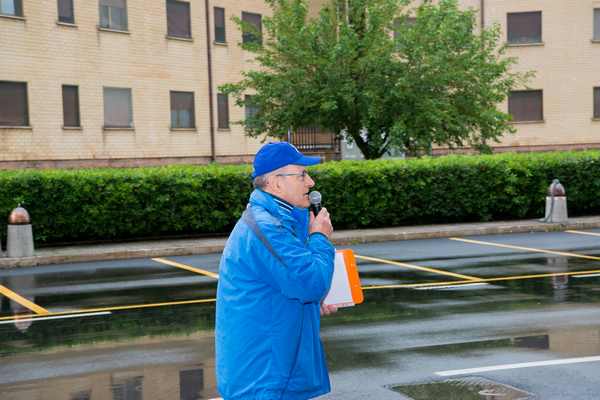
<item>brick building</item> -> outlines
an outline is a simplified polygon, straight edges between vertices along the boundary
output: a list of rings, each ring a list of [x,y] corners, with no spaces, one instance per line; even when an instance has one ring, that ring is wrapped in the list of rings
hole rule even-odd
[[[502,35],[508,46],[507,55],[517,57],[519,61],[515,69],[522,71],[536,71],[536,75],[529,83],[527,90],[517,90],[511,93],[508,102],[499,106],[512,114],[517,133],[504,138],[496,150],[538,150],[600,148],[600,76],[596,69],[600,62],[600,1],[582,0],[573,2],[533,0],[471,0],[469,4],[480,11],[480,19],[487,26],[493,23],[499,23],[502,29]]]
[[[251,35],[244,38],[230,18],[236,16],[258,26],[270,10],[263,0],[196,0],[0,0],[0,168],[43,167],[156,165],[178,163],[239,162],[251,160],[261,141],[245,137],[242,126],[232,124],[255,110],[238,108],[231,100],[217,93],[219,85],[239,80],[241,71],[253,66],[252,55],[236,46],[243,40],[255,40]],[[498,106],[513,113],[517,134],[505,137],[496,150],[537,150],[600,147],[600,79],[594,69],[600,59],[600,1],[550,2],[539,0],[462,0],[460,5],[477,9],[483,25],[499,23],[509,47],[508,54],[519,58],[517,69],[538,71],[528,90],[514,91],[507,103]],[[328,0],[313,0],[312,13]]]
[[[250,159],[260,145],[259,141],[247,138],[240,126],[228,122],[243,119],[245,112],[217,94],[218,85],[240,79],[240,70],[253,64],[251,55],[236,46],[243,38],[230,17],[237,16],[258,25],[268,9],[263,1],[211,1],[207,12],[208,1],[144,0],[1,0],[0,5],[0,167],[10,168],[26,166],[59,166],[150,165],[176,163],[238,162]]]

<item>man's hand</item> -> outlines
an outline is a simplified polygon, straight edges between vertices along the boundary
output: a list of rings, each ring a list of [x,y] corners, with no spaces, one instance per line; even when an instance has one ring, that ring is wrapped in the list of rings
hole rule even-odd
[[[328,238],[330,238],[333,231],[333,228],[331,223],[330,216],[326,208],[322,208],[316,218],[312,212],[309,212],[310,218],[309,233],[319,232],[323,234]]]
[[[325,316],[330,315],[336,312],[337,312],[337,306],[333,305],[326,305],[322,303],[321,302],[320,309],[320,314],[321,316]]]

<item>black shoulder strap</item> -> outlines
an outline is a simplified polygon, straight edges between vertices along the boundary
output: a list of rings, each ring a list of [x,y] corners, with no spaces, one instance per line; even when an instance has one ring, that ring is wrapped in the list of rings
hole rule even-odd
[[[282,265],[286,266],[286,264],[280,256],[276,253],[274,248],[260,229],[255,219],[250,207],[247,207],[243,214],[241,219],[245,222],[262,243],[264,244],[267,249]]]

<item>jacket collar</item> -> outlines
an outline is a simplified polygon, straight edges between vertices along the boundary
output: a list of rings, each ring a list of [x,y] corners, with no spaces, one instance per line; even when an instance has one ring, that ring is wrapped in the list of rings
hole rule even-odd
[[[255,189],[250,196],[250,204],[257,205],[262,207],[271,214],[281,219],[286,219],[291,218],[295,220],[298,213],[306,212],[306,209],[299,208],[292,205],[286,201],[260,189]]]
[[[266,209],[270,213],[279,217],[283,212],[282,208],[279,204],[279,202],[289,205],[289,208],[293,208],[293,206],[283,200],[276,197],[275,196],[260,189],[255,189],[250,196],[250,204],[258,205]]]
[[[278,204],[276,197],[259,189],[255,189],[251,194],[249,203],[263,208],[269,213],[281,221],[285,225],[290,226],[298,237],[308,237],[308,227],[309,219],[308,210],[304,208],[294,207],[289,211]],[[281,198],[277,200],[283,201]]]

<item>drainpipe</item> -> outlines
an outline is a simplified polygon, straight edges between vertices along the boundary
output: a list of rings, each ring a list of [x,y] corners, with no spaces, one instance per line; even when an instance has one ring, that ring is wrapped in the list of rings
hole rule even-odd
[[[483,32],[485,25],[485,0],[480,0],[480,19],[481,31]]]
[[[216,159],[215,136],[214,120],[213,89],[212,65],[212,61],[211,46],[212,46],[211,39],[210,19],[209,0],[205,0],[206,21],[206,25],[207,51],[208,75],[209,113],[210,134],[211,148],[211,161],[215,163]]]

